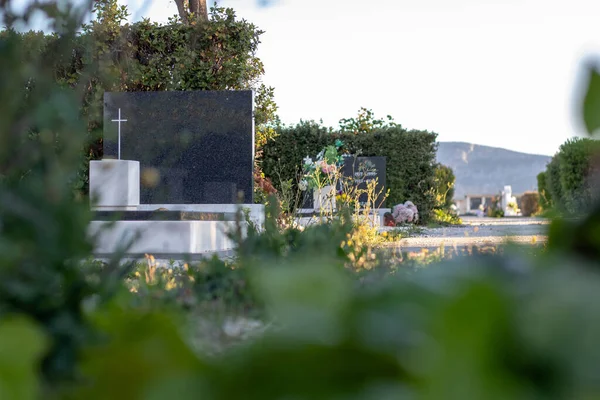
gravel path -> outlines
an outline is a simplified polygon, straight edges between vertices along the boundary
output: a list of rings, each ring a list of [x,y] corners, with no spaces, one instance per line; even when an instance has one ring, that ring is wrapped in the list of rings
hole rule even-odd
[[[547,232],[549,221],[537,218],[504,218],[500,219],[488,218],[464,217],[462,226],[439,228],[426,228],[417,236],[403,239],[398,242],[392,242],[388,246],[399,246],[406,250],[416,250],[422,248],[438,248],[442,246],[447,247],[495,246],[509,242],[522,244],[541,245],[547,241]]]

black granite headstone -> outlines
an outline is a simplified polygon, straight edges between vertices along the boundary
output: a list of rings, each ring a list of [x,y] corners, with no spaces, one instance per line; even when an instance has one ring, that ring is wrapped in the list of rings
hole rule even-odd
[[[368,182],[377,179],[377,183],[374,191],[379,194],[373,206],[380,208],[385,208],[386,170],[386,157],[356,157],[352,156],[345,158],[342,170],[343,179],[349,183],[357,185],[359,189],[366,189]],[[359,197],[359,204],[364,205],[368,199],[367,194],[361,194]]]
[[[301,208],[304,209],[314,209],[314,191],[309,189],[310,190],[302,191],[300,199]]]
[[[345,159],[342,168],[342,179],[344,183],[340,183],[340,190],[343,184],[357,184],[359,189],[365,189],[368,182],[377,179],[376,191],[379,195],[374,204],[377,208],[385,208],[386,172],[386,157],[360,157],[350,156]],[[301,209],[314,209],[313,190],[308,190],[302,193],[301,202]],[[364,194],[358,197],[362,206],[367,200],[367,195]]]
[[[136,92],[104,93],[104,158],[119,158],[139,161],[142,180],[140,191],[140,203],[145,204],[220,204],[237,203],[241,191],[243,203],[253,204],[254,124],[252,91],[168,91],[162,92]]]

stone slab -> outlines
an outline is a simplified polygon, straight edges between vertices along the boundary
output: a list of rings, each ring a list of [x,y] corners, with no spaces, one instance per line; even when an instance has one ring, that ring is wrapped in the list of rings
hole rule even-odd
[[[319,222],[321,215],[317,213],[312,209],[299,209],[297,215],[296,222],[301,226],[307,226]],[[373,220],[373,225],[376,227],[384,227],[384,214],[391,211],[391,209],[385,208],[380,208],[371,211],[370,215]]]
[[[131,246],[124,255],[131,256],[165,254],[182,256],[225,251],[234,249],[235,245],[226,234],[237,226],[235,222],[227,221],[119,221],[115,222],[93,221],[89,224],[88,234],[95,239],[95,247],[93,251],[95,255],[104,255],[116,253],[131,242]],[[247,227],[246,223],[242,223],[243,229]]]
[[[225,204],[238,202],[240,193],[244,203],[253,204],[254,128],[253,91],[164,91],[160,92],[142,92],[104,93],[104,158],[117,158],[120,150],[120,159],[139,160],[142,181],[140,200],[141,204]]]
[[[251,221],[258,226],[262,226],[265,221],[265,206],[261,204],[177,204],[141,204],[134,209],[137,211],[155,211],[161,209],[168,211],[202,212],[211,213],[237,213],[239,208],[240,207],[248,212]],[[111,208],[103,208],[103,210],[111,211]],[[92,208],[93,211],[101,211],[97,208]],[[118,211],[119,207],[112,210]]]

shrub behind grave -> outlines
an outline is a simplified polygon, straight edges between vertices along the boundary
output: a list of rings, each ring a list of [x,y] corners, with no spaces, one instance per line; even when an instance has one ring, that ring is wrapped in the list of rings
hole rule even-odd
[[[540,207],[545,211],[551,209],[552,205],[552,198],[548,186],[547,179],[547,171],[537,174],[537,180],[539,197]]]
[[[522,195],[521,200],[521,212],[524,217],[528,217],[533,215],[540,211],[540,195],[536,192],[527,192]]]
[[[265,144],[261,161],[266,176],[272,179],[276,187],[280,190],[282,182],[291,179],[297,184],[303,158],[307,156],[314,156],[326,145],[334,144],[336,139],[341,139],[345,144],[345,150],[352,154],[359,154],[363,156],[387,156],[386,180],[390,193],[386,203],[388,207],[409,200],[415,203],[420,210],[421,222],[427,222],[435,205],[435,197],[432,190],[435,176],[436,134],[425,131],[407,130],[398,125],[376,129],[368,133],[357,134],[337,132],[312,122],[301,122],[295,126],[277,127],[277,136]]]
[[[136,91],[231,90],[256,89],[255,117],[258,142],[270,134],[264,124],[274,119],[277,107],[273,100],[273,89],[259,83],[264,71],[263,63],[256,54],[263,32],[253,24],[237,17],[232,8],[212,7],[210,20],[197,24],[186,24],[176,19],[164,24],[144,20],[131,24],[126,23],[128,12],[126,6],[119,6],[116,0],[94,1],[95,17],[89,24],[83,25],[76,35],[66,38],[53,34],[46,35],[39,32],[9,33],[23,51],[23,61],[41,63],[48,69],[56,84],[72,92],[79,100],[76,106],[87,128],[85,143],[81,146],[85,156],[74,180],[74,188],[84,194],[88,192],[88,160],[102,158],[103,152],[101,139],[104,91]],[[38,82],[35,76],[25,78],[26,83],[20,87],[26,98]],[[10,31],[0,31],[0,41],[6,38]],[[59,47],[69,48],[69,52],[58,52]]]
[[[562,210],[564,202],[563,201],[563,197],[562,188],[560,182],[560,158],[557,153],[552,159],[551,162],[547,165],[546,174],[546,183],[549,195],[552,200],[552,206],[558,210]]]
[[[592,182],[594,167],[593,158],[600,152],[600,144],[597,140],[586,138],[575,138],[564,143],[548,165],[546,171],[538,176],[538,190],[545,195],[544,201],[547,207],[552,207],[561,212],[576,214],[584,211],[592,204],[595,193],[598,189],[594,187]]]
[[[559,165],[560,179],[560,183],[562,190],[564,206],[565,210],[570,213],[579,213],[589,208],[592,203],[592,186],[590,182],[592,167],[592,157],[599,149],[599,142],[595,140],[586,138],[582,139],[577,138],[569,140],[560,147],[559,155],[560,161]]]

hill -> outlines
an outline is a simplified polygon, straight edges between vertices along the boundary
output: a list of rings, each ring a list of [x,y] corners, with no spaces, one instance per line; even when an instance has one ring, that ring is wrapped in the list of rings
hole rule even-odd
[[[552,157],[517,152],[504,149],[461,142],[440,142],[437,154],[437,161],[452,168],[456,177],[455,199],[461,199],[467,194],[499,194],[505,185],[511,185],[514,194],[518,194],[531,190],[537,190],[537,174],[545,170],[547,164]]]

